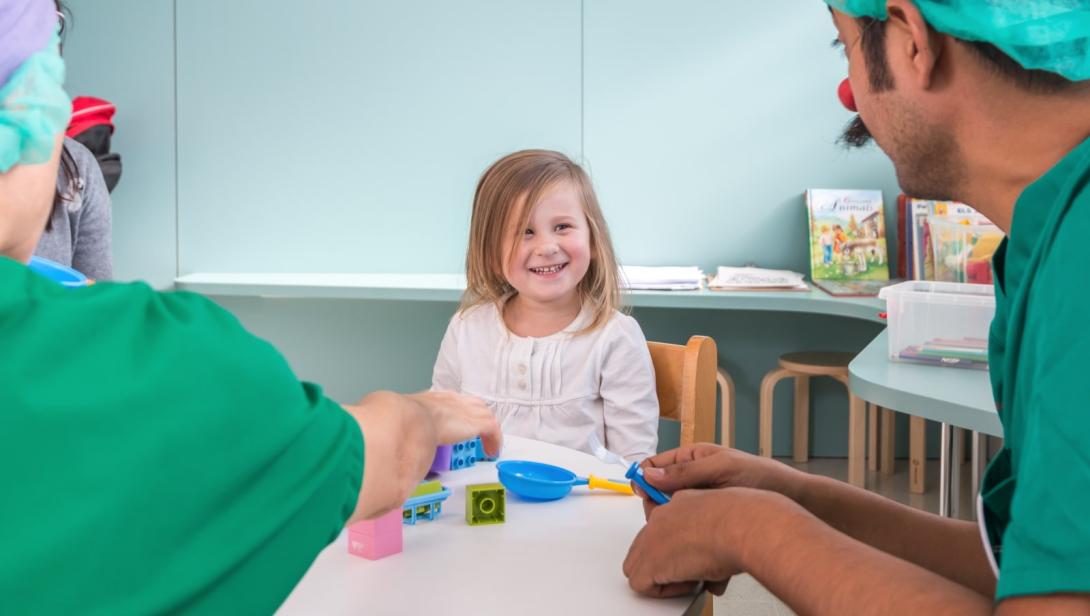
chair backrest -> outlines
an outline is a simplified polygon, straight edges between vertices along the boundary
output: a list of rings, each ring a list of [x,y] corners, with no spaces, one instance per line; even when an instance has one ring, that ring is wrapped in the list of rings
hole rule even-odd
[[[715,442],[717,355],[716,345],[713,339],[705,336],[692,336],[686,345],[652,342],[647,342],[656,374],[657,388],[661,417],[677,421],[681,424],[680,443],[684,445],[696,442]]]

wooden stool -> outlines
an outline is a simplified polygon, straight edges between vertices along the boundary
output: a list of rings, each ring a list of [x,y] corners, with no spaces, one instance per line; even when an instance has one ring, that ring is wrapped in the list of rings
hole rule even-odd
[[[809,421],[809,386],[811,377],[826,376],[841,382],[849,391],[849,423],[848,482],[859,487],[865,486],[866,402],[851,393],[848,378],[848,366],[855,354],[840,352],[800,352],[784,354],[779,359],[779,368],[768,373],[763,379],[760,392],[759,454],[766,457],[772,457],[773,392],[776,384],[785,378],[795,378],[794,427],[794,461],[803,462],[808,461]],[[877,464],[877,448],[872,448],[872,464]],[[871,423],[876,430],[878,421]],[[877,436],[872,439],[877,444]]]

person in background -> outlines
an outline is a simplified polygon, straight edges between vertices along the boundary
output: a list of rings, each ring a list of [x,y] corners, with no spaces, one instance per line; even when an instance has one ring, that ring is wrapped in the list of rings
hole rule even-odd
[[[1090,295],[1090,4],[1068,0],[826,0],[849,65],[847,107],[859,113],[846,130],[845,142],[861,146],[873,138],[893,161],[903,191],[926,199],[957,200],[973,206],[1008,234],[994,257],[996,309],[988,344],[992,391],[1004,432],[1004,447],[988,467],[979,490],[977,523],[940,517],[828,478],[810,475],[774,461],[705,443],[666,452],[646,462],[645,478],[657,488],[674,493],[671,503],[657,507],[647,499],[648,523],[635,540],[622,567],[634,590],[660,597],[692,592],[701,581],[719,593],[733,574],[746,571],[800,614],[1090,614],[1090,411],[1086,383]]]
[[[275,611],[323,548],[349,523],[398,508],[428,471],[438,445],[481,436],[487,453],[497,455],[503,437],[487,406],[478,399],[449,392],[371,393],[355,404],[339,404],[323,395],[320,386],[299,381],[276,348],[246,332],[232,315],[198,294],[156,292],[145,284],[102,283],[70,290],[30,271],[27,265],[52,209],[64,130],[70,110],[57,38],[57,18],[51,0],[0,0],[0,469],[0,546],[0,612],[21,614],[160,614],[164,613],[267,614]]]
[[[66,136],[63,141],[53,207],[34,254],[72,268],[95,280],[109,280],[113,278],[113,268],[111,247],[112,231],[112,211],[111,198],[96,157],[83,145]],[[59,36],[64,39],[66,19],[63,5],[56,0],[55,7],[60,26]]]

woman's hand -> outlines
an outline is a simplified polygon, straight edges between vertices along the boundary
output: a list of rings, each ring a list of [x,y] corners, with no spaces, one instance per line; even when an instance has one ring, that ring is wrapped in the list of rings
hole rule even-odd
[[[450,444],[481,436],[485,451],[490,456],[498,456],[502,447],[502,432],[491,411],[483,400],[476,397],[447,391],[428,391],[409,396],[424,406],[432,416],[439,444]]]
[[[489,408],[479,398],[450,392],[428,392],[406,395],[389,392],[373,392],[354,405],[343,407],[358,420],[364,439],[364,476],[356,512],[350,520],[375,517],[401,505],[425,476],[435,457],[437,445],[467,440],[480,435],[488,455],[497,455],[502,445],[502,433]]]

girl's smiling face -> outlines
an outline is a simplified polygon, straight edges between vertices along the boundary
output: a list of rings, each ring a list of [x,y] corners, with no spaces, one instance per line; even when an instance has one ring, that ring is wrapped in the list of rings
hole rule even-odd
[[[556,184],[544,192],[538,203],[534,205],[524,229],[517,233],[514,227],[519,221],[522,205],[516,209],[506,231],[502,254],[503,276],[518,293],[521,300],[543,305],[567,306],[579,301],[578,286],[588,271],[591,260],[590,231],[579,190],[570,182],[563,181]]]

